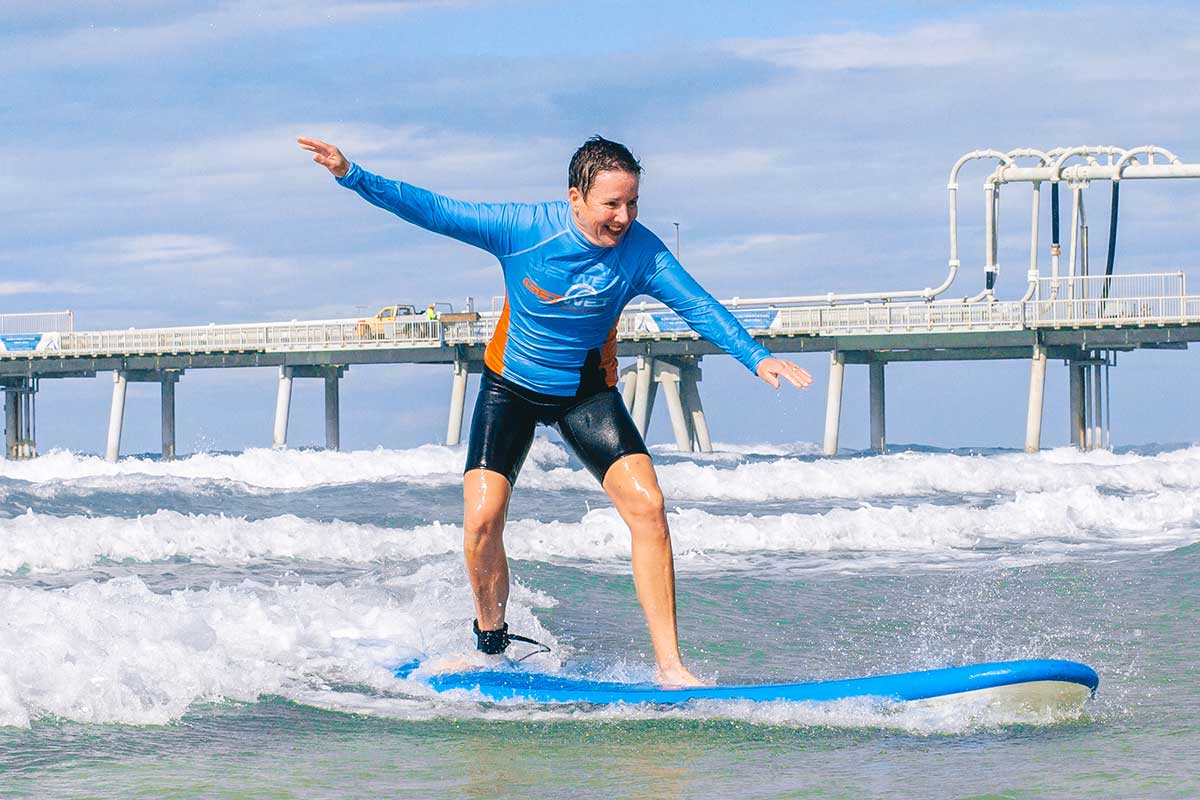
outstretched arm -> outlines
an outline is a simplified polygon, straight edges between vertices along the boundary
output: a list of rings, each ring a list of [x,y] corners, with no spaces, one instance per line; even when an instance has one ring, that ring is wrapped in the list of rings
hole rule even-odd
[[[513,204],[491,204],[473,203],[452,199],[418,187],[372,174],[349,161],[335,145],[313,138],[301,136],[296,139],[301,148],[313,153],[313,161],[327,168],[341,185],[354,191],[368,202],[427,230],[454,238],[498,255],[509,252],[511,231],[522,224],[531,213],[529,207]]]
[[[753,339],[737,319],[722,305],[699,285],[664,246],[656,257],[645,290],[668,306],[701,335],[734,356],[766,383],[777,389],[781,386],[780,377],[802,390],[812,384],[812,377],[807,371],[791,362],[770,356],[769,351]]]
[[[350,163],[336,146],[314,138],[299,136],[297,141],[303,149],[314,153],[313,161],[324,166],[337,178],[344,178],[350,168]]]

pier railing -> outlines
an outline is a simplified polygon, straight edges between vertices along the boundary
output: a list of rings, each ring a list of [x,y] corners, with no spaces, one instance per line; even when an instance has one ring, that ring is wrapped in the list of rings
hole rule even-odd
[[[731,312],[757,336],[819,336],[1021,330],[1033,328],[1148,326],[1200,322],[1200,297],[1188,296],[1183,272],[1135,275],[1040,278],[1026,300],[950,300],[832,304],[730,304]],[[43,333],[53,344],[35,351],[0,353],[0,357],[103,356],[205,352],[290,351],[417,348],[486,343],[492,336],[500,314],[484,311],[475,320],[444,322],[416,316],[388,321],[354,319],[84,332],[65,330]],[[618,322],[618,337],[623,340],[696,338],[675,314],[660,307],[631,305]],[[37,317],[65,328],[61,315],[6,315]],[[32,318],[21,324],[40,324]]]
[[[1186,279],[1183,272],[1157,274],[1047,278],[1039,279],[1035,295],[1027,305],[1028,322],[1041,327],[1114,326],[1186,323],[1195,319],[1198,298],[1188,298],[1186,290]]]

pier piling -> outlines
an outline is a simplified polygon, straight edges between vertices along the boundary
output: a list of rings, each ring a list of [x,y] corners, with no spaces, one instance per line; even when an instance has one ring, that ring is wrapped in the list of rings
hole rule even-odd
[[[869,363],[869,383],[871,434],[870,449],[882,453],[886,451],[885,408],[885,362],[879,361]]]
[[[1044,402],[1044,389],[1047,361],[1045,349],[1039,345],[1034,345],[1031,363],[1031,371],[1027,418],[1027,425],[1025,445],[1025,452],[1038,452],[1040,448],[1040,442]]]
[[[654,358],[644,355],[638,355],[636,365],[636,384],[634,392],[632,417],[640,434],[645,438],[651,416],[657,387],[657,383],[653,380]]]
[[[121,439],[122,435],[123,419],[128,382],[126,370],[115,370],[113,374],[113,387],[105,457],[107,461],[116,462],[119,457]]]
[[[1070,359],[1067,364],[1069,375],[1069,427],[1071,444],[1083,450],[1086,446],[1085,431],[1085,398],[1084,375],[1086,367],[1077,364],[1075,359]]]
[[[446,439],[446,443],[451,446],[460,444],[465,411],[465,406],[469,375],[471,371],[469,362],[457,358],[453,364],[453,378],[449,416]]]
[[[838,443],[845,361],[844,354],[840,351],[831,351],[823,450],[824,455],[836,455],[838,450]]]
[[[325,426],[326,450],[340,451],[340,410],[339,381],[340,373],[335,369],[324,376],[325,400]]]
[[[279,377],[276,408],[273,435],[273,449],[286,449],[287,436],[294,367],[282,366],[279,370]]]
[[[175,385],[180,377],[181,371],[163,371],[160,376],[161,398],[161,427],[162,443],[161,458],[165,461],[175,460],[176,454],[175,397]]]
[[[708,453],[712,452],[712,445],[699,390],[699,382],[701,378],[701,369],[698,356],[687,359],[688,364],[682,371],[681,389],[684,408],[687,414],[690,432],[695,445],[699,451]]]
[[[35,398],[38,380],[30,377],[12,377],[0,380],[0,386],[4,388],[5,406],[5,457],[11,460],[29,459],[36,456]]]

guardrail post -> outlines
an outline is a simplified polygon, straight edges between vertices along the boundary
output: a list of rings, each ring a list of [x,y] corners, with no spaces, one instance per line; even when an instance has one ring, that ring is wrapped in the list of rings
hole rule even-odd
[[[123,418],[127,388],[127,376],[124,370],[115,370],[113,376],[114,385],[113,389],[106,450],[106,461],[115,462],[119,459],[120,442],[122,434]]]

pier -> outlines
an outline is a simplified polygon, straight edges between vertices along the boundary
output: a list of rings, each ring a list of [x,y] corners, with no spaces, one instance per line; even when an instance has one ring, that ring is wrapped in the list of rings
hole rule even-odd
[[[1071,443],[1087,450],[1111,445],[1108,385],[1117,354],[1144,349],[1183,349],[1200,338],[1200,297],[1188,295],[1185,273],[1117,274],[1114,270],[1120,181],[1200,177],[1200,164],[1186,164],[1164,148],[1149,146],[1127,150],[1114,147],[1078,147],[1049,150],[973,151],[957,161],[950,174],[950,255],[947,275],[937,287],[893,292],[738,298],[722,301],[753,336],[773,353],[829,353],[823,451],[837,454],[845,366],[868,367],[871,449],[886,450],[886,366],[893,362],[1021,359],[1030,362],[1025,450],[1040,449],[1048,361],[1063,361],[1068,369]],[[21,459],[36,456],[35,398],[41,381],[111,374],[113,385],[105,454],[110,461],[119,458],[127,384],[153,381],[161,386],[162,457],[174,458],[177,387],[193,369],[278,368],[273,445],[285,448],[294,380],[324,380],[326,447],[340,447],[339,381],[348,369],[399,363],[443,364],[454,370],[445,443],[461,442],[469,374],[482,372],[483,352],[497,324],[499,312],[470,310],[427,319],[424,315],[76,332],[71,312],[0,316],[0,381],[5,401],[6,458]],[[721,352],[694,333],[667,307],[648,302],[631,304],[617,323],[618,356],[627,360],[620,374],[622,397],[644,435],[661,389],[678,449],[711,451],[711,435],[701,400],[702,359]],[[953,299],[943,297],[959,274],[957,193],[959,172],[972,160],[996,164],[985,180],[985,239],[981,291]],[[996,297],[1000,188],[1013,183],[1032,184],[1030,255],[1021,296],[1006,301]],[[1107,259],[1103,273],[1089,269],[1088,226],[1083,190],[1098,180],[1111,185]],[[1048,275],[1039,266],[1041,184],[1050,185],[1052,214]],[[1060,187],[1070,190],[1071,218],[1067,259],[1062,259]]]

